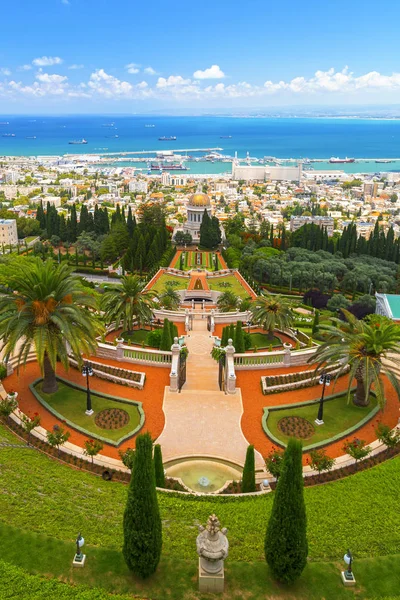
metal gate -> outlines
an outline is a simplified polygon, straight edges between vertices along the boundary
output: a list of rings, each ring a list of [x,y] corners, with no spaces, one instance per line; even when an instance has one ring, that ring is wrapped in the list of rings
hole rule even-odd
[[[211,316],[208,316],[207,319],[207,330],[210,331],[211,331]]]
[[[225,355],[224,355],[219,358],[219,372],[218,376],[219,382],[219,387],[221,391],[224,391],[225,383]]]
[[[179,364],[178,381],[178,387],[179,393],[186,381],[186,355],[181,353],[180,358]]]

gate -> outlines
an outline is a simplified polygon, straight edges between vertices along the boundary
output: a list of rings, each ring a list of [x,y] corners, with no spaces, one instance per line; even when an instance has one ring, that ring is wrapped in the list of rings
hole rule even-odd
[[[179,365],[178,380],[178,391],[180,392],[182,388],[186,381],[186,358],[187,358],[185,354],[181,354],[180,357]]]
[[[211,316],[208,316],[207,319],[207,330],[210,331],[211,331]]]
[[[222,355],[219,359],[219,371],[218,375],[219,385],[220,391],[224,391],[225,383],[225,355]]]

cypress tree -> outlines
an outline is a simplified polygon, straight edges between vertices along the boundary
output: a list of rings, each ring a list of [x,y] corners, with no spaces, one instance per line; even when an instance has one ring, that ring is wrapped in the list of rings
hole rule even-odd
[[[314,335],[318,332],[319,328],[319,312],[317,309],[315,312],[312,328],[312,334]]]
[[[78,231],[77,217],[76,210],[76,206],[74,203],[71,208],[70,227],[70,237],[71,237],[70,241],[74,243],[75,242],[76,242]]]
[[[160,346],[160,350],[168,351],[171,350],[172,342],[171,338],[171,334],[170,323],[168,319],[164,319],[163,328],[161,338]]]
[[[244,353],[245,351],[244,334],[243,336],[242,322],[238,321],[236,325],[235,336],[235,351],[238,353]]]
[[[135,575],[145,578],[153,574],[156,570],[160,559],[162,544],[162,530],[155,484],[155,472],[152,457],[152,439],[148,432],[137,437],[134,467],[128,492],[127,502],[124,514],[123,525],[124,533],[123,556],[128,567]]]
[[[281,474],[278,481],[271,513],[265,537],[265,558],[275,578],[280,582],[288,584],[292,583],[300,576],[306,565],[308,552],[308,545],[306,533],[306,512],[303,491],[302,458],[302,443],[298,440],[290,438],[284,455]]]
[[[235,345],[235,327],[233,323],[229,326],[229,331],[227,343],[229,339],[232,339],[232,343],[234,347]]]
[[[174,342],[174,338],[176,337],[180,337],[178,335],[178,329],[176,325],[176,324],[171,321],[169,323],[170,328],[171,344]]]
[[[156,486],[161,488],[165,488],[165,476],[163,463],[161,446],[157,443],[154,447],[154,462],[155,478]]]
[[[252,492],[256,491],[255,472],[255,459],[254,446],[250,444],[247,449],[245,462],[242,477],[242,492],[245,493]]]
[[[129,237],[132,238],[135,227],[135,224],[133,219],[131,207],[129,205],[128,211],[127,222],[127,226]]]
[[[229,330],[229,326],[224,326],[222,330],[221,343],[221,347],[226,347],[228,343]]]

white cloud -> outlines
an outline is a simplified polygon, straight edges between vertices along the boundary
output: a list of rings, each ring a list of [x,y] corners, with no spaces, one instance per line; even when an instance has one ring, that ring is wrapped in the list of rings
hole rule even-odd
[[[32,62],[33,65],[41,67],[44,66],[60,65],[63,61],[60,57],[54,57],[42,56],[42,57],[34,59]]]
[[[0,74],[6,76],[12,75],[11,74],[11,73],[10,69],[6,68],[7,67],[4,67],[0,68]]]
[[[73,70],[77,70],[85,68],[83,64],[70,64],[72,65],[68,66],[68,69]]]
[[[135,74],[139,73],[140,69],[138,68],[141,66],[135,63],[130,63],[125,66],[125,67],[130,74]]]
[[[144,73],[151,75],[157,75],[157,73],[151,66],[144,68]]]
[[[28,71],[32,69],[32,66],[28,64],[24,64],[24,65],[19,66],[17,70],[20,71]]]
[[[159,77],[156,86],[158,88],[162,88],[180,86],[186,85],[191,83],[191,79],[184,79],[181,75],[175,76],[172,75],[167,78],[161,77]]]
[[[199,70],[198,70],[194,72],[193,77],[196,79],[202,80],[207,79],[221,79],[225,77],[225,75],[218,65],[213,65],[209,68],[204,70],[205,71]]]
[[[137,88],[141,89],[145,89],[148,88],[148,83],[145,81],[140,82],[137,86]]]
[[[37,80],[43,83],[47,83],[51,84],[54,83],[58,84],[67,81],[68,77],[56,74],[51,74],[39,72],[36,76]]]
[[[90,80],[88,84],[92,91],[109,98],[116,96],[130,96],[133,89],[133,86],[128,82],[122,81],[113,76],[108,74],[103,69],[99,69],[90,75]]]

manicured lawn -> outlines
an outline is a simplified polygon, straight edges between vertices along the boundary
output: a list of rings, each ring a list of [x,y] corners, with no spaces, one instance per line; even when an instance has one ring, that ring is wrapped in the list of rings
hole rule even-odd
[[[201,254],[201,262],[198,264],[196,261],[196,257],[197,253],[194,251],[188,251],[183,253],[184,254],[183,265],[183,270],[187,271],[198,268],[207,270],[211,271],[215,271],[215,262],[212,257],[214,253],[205,251],[199,251]],[[179,259],[174,268],[180,269],[181,264]],[[218,256],[218,269],[222,269],[222,265],[220,260]]]
[[[36,389],[39,394],[47,403],[65,419],[78,426],[86,430],[90,435],[103,437],[114,442],[134,431],[140,422],[140,414],[136,404],[122,403],[112,399],[103,398],[92,392],[91,397],[94,413],[91,417],[85,414],[86,406],[86,390],[82,390],[71,387],[59,381],[59,386],[58,391],[53,394],[44,394],[41,389],[41,384],[36,385]],[[129,416],[129,423],[118,429],[104,429],[96,425],[95,418],[99,412],[109,408],[119,408],[127,412]]]
[[[150,288],[160,294],[164,292],[167,285],[172,285],[174,290],[180,290],[187,289],[190,280],[188,275],[188,278],[179,277],[165,273],[156,281],[156,283]]]
[[[246,290],[242,286],[240,282],[232,275],[225,275],[227,276],[215,277],[210,277],[206,279],[211,290],[222,292],[229,291],[234,293],[238,296],[242,298],[246,298],[249,296]]]
[[[251,348],[253,349],[257,346],[257,349],[263,349],[268,348],[271,346],[273,347],[282,346],[282,340],[275,335],[271,340],[268,335],[258,332],[255,333],[250,333],[250,337],[252,342]]]
[[[7,552],[0,562],[0,596],[12,600],[41,600],[45,598],[64,600],[127,600],[134,597],[138,600],[145,598],[155,600],[198,600],[213,597],[198,593],[196,554],[192,559],[182,560],[163,556],[154,575],[143,581],[133,576],[126,567],[120,550],[100,549],[85,543],[86,563],[83,569],[71,569],[71,558],[73,554],[73,544],[59,541],[43,536],[20,531],[4,526],[0,528],[1,538],[8,541]],[[337,562],[314,562],[308,564],[299,580],[290,586],[280,585],[273,580],[265,560],[251,563],[232,561],[229,555],[225,563],[225,592],[217,596],[223,600],[235,598],[250,600],[272,599],[281,600],[334,600],[383,598],[383,594],[398,598],[398,577],[396,569],[399,559],[399,555],[358,560],[353,564],[358,586],[349,589],[344,587],[340,578],[341,562],[339,556]],[[61,581],[47,579],[49,575],[56,577]]]
[[[289,437],[279,430],[278,423],[282,418],[294,416],[301,417],[313,424],[314,428],[314,434],[303,442],[304,446],[317,443],[330,438],[343,432],[350,428],[355,426],[377,406],[376,398],[372,396],[368,407],[359,407],[354,405],[351,400],[348,404],[346,394],[337,398],[325,401],[323,415],[324,425],[317,426],[314,422],[318,413],[319,401],[317,400],[311,404],[304,406],[270,411],[267,420],[267,425],[272,434],[286,445]]]
[[[145,345],[150,347],[148,343],[148,337],[150,330],[141,329],[135,330],[129,333],[126,331],[122,332],[121,337],[126,341],[130,341],[133,343],[140,345],[144,342]]]
[[[115,550],[119,552],[122,544],[122,520],[127,494],[127,487],[117,482],[105,481],[91,474],[77,471],[31,449],[0,447],[0,522],[19,529],[43,534],[68,543],[69,552],[73,554],[73,542],[81,529],[88,546],[102,547],[106,553]],[[342,480],[305,489],[310,560],[329,560],[340,561],[348,546],[358,560],[374,556],[400,553],[400,521],[399,516],[400,456],[380,465]],[[163,544],[163,559],[188,560],[196,570],[195,541],[198,523],[205,523],[209,515],[215,512],[223,525],[229,528],[230,553],[227,565],[237,561],[253,562],[263,560],[264,533],[271,509],[274,494],[249,498],[236,498],[180,496],[169,493],[158,493],[160,509],[164,529]]]

